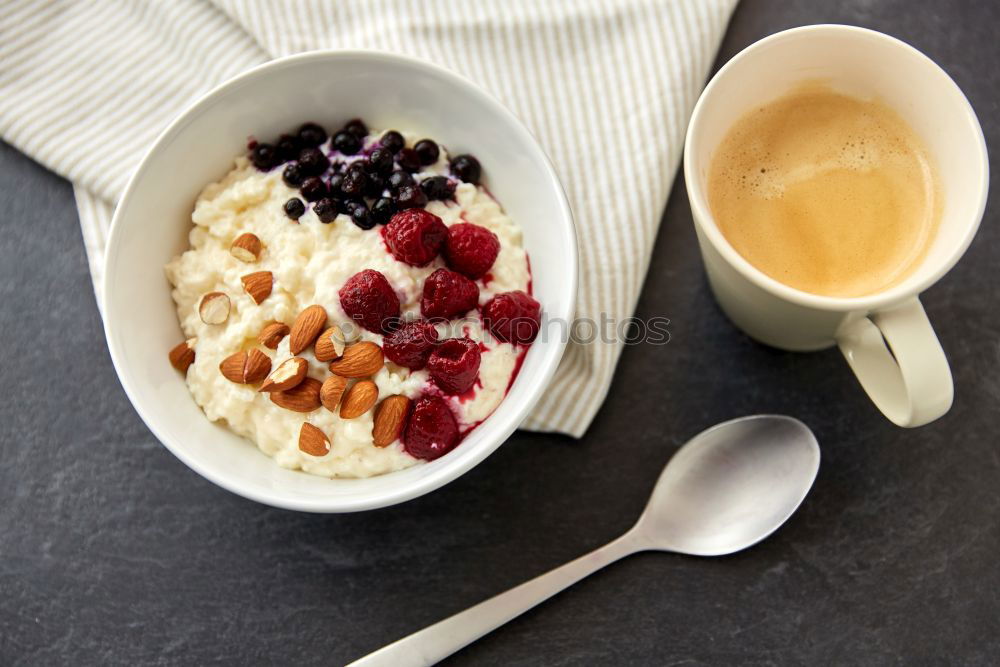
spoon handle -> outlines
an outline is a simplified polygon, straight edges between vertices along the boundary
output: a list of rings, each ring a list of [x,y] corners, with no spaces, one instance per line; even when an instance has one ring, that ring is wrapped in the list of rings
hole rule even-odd
[[[631,531],[609,544],[450,617],[388,645],[352,663],[347,667],[423,667],[434,664],[603,567],[626,556],[644,549]]]

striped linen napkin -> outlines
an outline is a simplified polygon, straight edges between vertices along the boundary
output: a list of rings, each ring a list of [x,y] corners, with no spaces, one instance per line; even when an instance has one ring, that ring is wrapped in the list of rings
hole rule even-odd
[[[581,318],[623,320],[632,315],[648,266],[655,235],[679,160],[688,117],[706,76],[736,0],[421,0],[8,0],[0,5],[0,137],[73,183],[94,284],[100,292],[104,248],[113,207],[141,156],[171,119],[197,97],[229,77],[272,58],[314,49],[365,48],[405,53],[438,63],[478,83],[507,105],[527,124],[554,162],[575,213],[580,235],[581,271],[577,313]],[[571,345],[549,389],[522,427],[581,436],[604,401],[623,343],[599,342]]]

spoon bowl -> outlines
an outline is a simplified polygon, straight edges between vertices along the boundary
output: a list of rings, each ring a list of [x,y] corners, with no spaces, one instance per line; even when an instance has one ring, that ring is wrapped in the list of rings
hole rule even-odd
[[[645,510],[633,530],[648,548],[701,556],[719,556],[745,549],[768,536],[787,520],[804,499],[817,475],[820,457],[818,443],[809,428],[796,419],[777,415],[756,415],[721,423],[698,434],[677,452],[661,474]]]

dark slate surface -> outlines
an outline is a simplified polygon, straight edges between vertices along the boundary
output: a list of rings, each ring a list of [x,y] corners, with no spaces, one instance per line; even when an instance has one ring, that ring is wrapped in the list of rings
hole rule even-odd
[[[923,298],[956,375],[956,403],[945,419],[913,432],[892,427],[865,399],[836,351],[801,356],[762,348],[730,327],[712,303],[698,260],[683,183],[674,186],[638,315],[671,317],[671,343],[627,349],[605,407],[584,440],[520,433],[475,470],[438,492],[396,508],[345,516],[313,516],[266,508],[220,490],[190,471],[156,442],[125,399],[106,353],[69,186],[5,145],[0,150],[0,291],[4,354],[0,412],[0,664],[340,664],[598,546],[629,527],[662,465],[685,439],[718,420],[761,411],[790,413],[806,421],[820,437],[824,459],[816,486],[799,513],[774,538],[743,554],[713,561],[649,553],[618,563],[455,656],[450,664],[667,664],[994,663],[1000,659],[1000,482],[998,214],[992,206],[964,262]],[[722,63],[743,46],[778,29],[821,21],[854,22],[898,35],[940,62],[966,91],[982,120],[993,153],[1000,145],[997,4],[918,1],[787,2],[746,0],[737,11],[719,57]]]

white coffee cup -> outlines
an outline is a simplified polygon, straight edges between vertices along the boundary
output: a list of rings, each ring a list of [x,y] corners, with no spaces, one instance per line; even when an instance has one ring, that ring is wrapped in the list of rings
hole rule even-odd
[[[754,339],[775,347],[797,351],[811,351],[838,345],[869,397],[892,422],[905,427],[921,426],[947,413],[953,398],[953,383],[947,359],[917,296],[942,277],[958,260],[972,241],[982,217],[988,192],[988,158],[982,130],[970,104],[953,80],[929,58],[904,42],[875,31],[844,25],[814,25],[779,32],[751,45],[731,59],[710,81],[695,107],[687,133],[684,172],[698,239],[711,288],[728,317]],[[898,112],[920,136],[936,162],[943,205],[939,229],[922,263],[904,281],[876,294],[851,299],[809,294],[781,283],[752,266],[724,238],[709,209],[706,191],[710,160],[727,131],[748,110],[779,97],[802,81],[821,79],[834,90],[865,99],[876,98]]]

